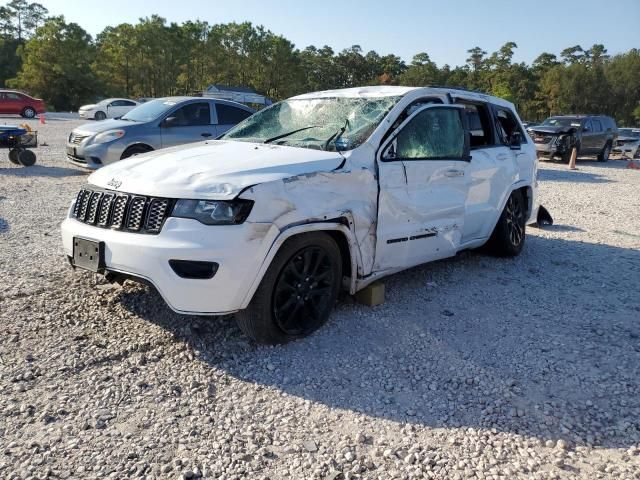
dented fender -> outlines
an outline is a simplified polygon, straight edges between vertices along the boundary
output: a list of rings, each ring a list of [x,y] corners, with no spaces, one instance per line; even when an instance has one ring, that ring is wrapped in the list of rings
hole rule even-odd
[[[253,297],[269,266],[282,245],[290,238],[296,235],[312,232],[327,231],[337,231],[342,233],[347,240],[350,254],[351,276],[348,280],[348,289],[350,294],[356,293],[356,286],[358,267],[358,250],[355,238],[352,230],[342,223],[330,222],[322,222],[318,221],[318,223],[309,223],[291,226],[282,230],[271,246],[262,264],[242,303],[241,308],[246,308]],[[346,218],[351,214],[345,213]]]

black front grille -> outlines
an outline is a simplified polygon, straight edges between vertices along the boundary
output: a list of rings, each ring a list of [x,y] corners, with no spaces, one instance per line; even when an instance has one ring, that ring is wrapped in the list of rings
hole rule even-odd
[[[84,223],[104,228],[109,228],[133,232],[152,234],[159,233],[174,204],[172,199],[133,195],[111,191],[83,189],[78,193],[72,212],[73,217]]]

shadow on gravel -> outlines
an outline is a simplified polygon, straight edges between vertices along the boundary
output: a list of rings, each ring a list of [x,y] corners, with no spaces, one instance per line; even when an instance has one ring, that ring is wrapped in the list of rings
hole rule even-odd
[[[637,291],[640,268],[640,251],[529,235],[524,253],[516,259],[499,259],[472,252],[461,253],[458,257],[409,270],[386,279],[387,303],[371,309],[354,303],[349,296],[340,301],[328,325],[309,338],[274,348],[255,347],[246,341],[230,318],[180,317],[165,307],[157,293],[141,288],[120,290],[119,300],[134,313],[165,328],[190,345],[196,358],[241,380],[278,389],[288,394],[335,408],[365,413],[369,416],[439,428],[467,427],[492,429],[545,439],[563,438],[571,442],[607,447],[628,447],[640,442],[640,300]]]
[[[602,175],[584,172],[579,170],[560,170],[538,169],[538,180],[541,181],[564,182],[596,183],[611,183],[612,181]]]
[[[548,231],[557,232],[585,232],[585,230],[581,228],[569,225],[566,225],[554,224],[552,225],[548,225],[544,226],[544,230]]]
[[[6,176],[29,177],[66,177],[88,175],[88,173],[77,169],[51,166],[36,165],[29,167],[0,168],[0,176],[8,175]]]

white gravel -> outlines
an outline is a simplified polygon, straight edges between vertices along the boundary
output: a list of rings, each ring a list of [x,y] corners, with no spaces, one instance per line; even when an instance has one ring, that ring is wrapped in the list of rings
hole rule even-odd
[[[409,479],[413,478],[478,479],[640,479],[640,172],[624,168],[626,161],[579,161],[579,170],[571,173],[564,164],[541,164],[541,196],[557,223],[545,230],[530,229],[523,255],[513,260],[495,259],[474,251],[387,278],[387,303],[374,308],[361,306],[348,297],[341,299],[329,324],[311,338],[271,349],[249,345],[231,320],[179,316],[169,311],[155,291],[131,283],[114,288],[92,274],[71,271],[63,257],[58,226],[86,175],[63,160],[65,138],[79,120],[50,120],[39,128],[38,164],[28,169],[13,166],[0,149],[0,479],[34,478]],[[0,118],[0,123],[16,123],[18,119]]]

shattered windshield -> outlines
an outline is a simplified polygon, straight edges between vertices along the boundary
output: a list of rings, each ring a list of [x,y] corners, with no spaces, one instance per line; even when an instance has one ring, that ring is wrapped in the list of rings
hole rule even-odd
[[[342,97],[303,99],[291,99],[276,104],[253,115],[226,133],[223,138],[258,143],[266,143],[335,151],[352,149],[363,143],[371,134],[387,114],[400,99],[400,95],[387,97],[363,98],[348,98]]]
[[[580,118],[565,118],[551,117],[547,119],[541,124],[544,126],[550,126],[571,127],[580,127]]]

